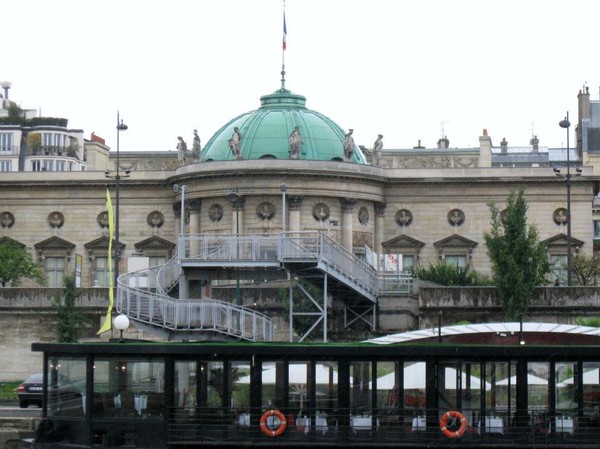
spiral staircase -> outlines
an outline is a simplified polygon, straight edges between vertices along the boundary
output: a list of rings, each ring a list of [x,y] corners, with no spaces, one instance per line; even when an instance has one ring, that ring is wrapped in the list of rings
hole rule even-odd
[[[200,280],[209,284],[214,281],[236,280],[239,294],[239,283],[259,279],[303,279],[324,287],[324,294],[342,300],[349,308],[362,307],[374,311],[378,295],[385,293],[408,294],[411,289],[411,276],[404,272],[380,274],[323,233],[311,232],[284,232],[267,235],[219,234],[201,235],[186,234],[179,237],[177,255],[164,265],[124,274],[118,280],[116,310],[135,322],[137,327],[167,340],[185,341],[218,340],[273,341],[273,323],[270,317],[251,308],[207,297],[189,297],[189,281]],[[316,303],[325,321],[328,312]]]

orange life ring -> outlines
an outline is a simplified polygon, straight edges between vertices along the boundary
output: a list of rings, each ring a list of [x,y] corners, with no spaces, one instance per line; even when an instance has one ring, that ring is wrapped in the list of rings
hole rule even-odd
[[[462,437],[468,426],[467,421],[464,415],[457,411],[449,411],[443,415],[440,421],[440,428],[443,434],[447,437],[452,439],[456,439]],[[449,425],[456,428],[457,421],[460,421],[460,427],[456,430],[452,430],[448,428],[448,424]]]
[[[287,426],[287,422],[285,417],[280,411],[276,410],[269,410],[261,416],[260,423],[260,428],[264,434],[270,437],[276,437],[281,435],[285,430]],[[272,429],[268,426],[274,424],[278,426],[274,429]],[[267,424],[267,422],[270,417],[274,417],[272,418],[271,423]]]

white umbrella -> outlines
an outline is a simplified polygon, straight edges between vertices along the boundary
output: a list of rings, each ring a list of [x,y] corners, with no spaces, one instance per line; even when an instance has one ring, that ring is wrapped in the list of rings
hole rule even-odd
[[[596,368],[583,373],[583,383],[586,385],[600,385],[600,369]],[[572,378],[565,379],[562,383],[558,384],[558,386],[565,385],[569,385],[574,384],[574,377],[570,377]]]
[[[289,364],[289,384],[307,384],[307,365],[303,364]],[[330,379],[330,368],[320,364],[316,366],[316,384],[328,384]],[[262,380],[263,384],[275,384],[277,371],[275,367],[264,370],[262,373]],[[239,378],[238,383],[246,384],[250,384],[250,375]],[[337,371],[333,370],[332,377],[334,385],[338,383],[338,375]]]
[[[531,374],[527,374],[527,385],[547,385],[548,381],[547,380]],[[509,379],[507,378],[496,382],[496,386],[507,386],[509,383]],[[517,380],[516,375],[510,378],[510,385],[516,385]]]
[[[418,362],[404,368],[404,389],[424,389],[426,385],[425,362]],[[390,390],[394,388],[395,384],[395,373],[392,372],[377,379],[377,388],[380,390]],[[456,389],[457,372],[455,368],[445,367],[445,385],[447,389]],[[481,388],[481,381],[477,376],[470,375],[471,389],[477,389]],[[467,376],[464,371],[461,375],[462,386],[465,388],[467,384]],[[490,385],[486,383],[486,389],[489,389]],[[368,385],[372,388],[372,382]]]

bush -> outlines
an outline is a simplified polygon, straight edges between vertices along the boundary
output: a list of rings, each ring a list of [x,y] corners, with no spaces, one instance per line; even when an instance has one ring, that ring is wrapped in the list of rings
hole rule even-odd
[[[418,279],[424,280],[447,286],[491,286],[493,283],[490,278],[480,274],[468,267],[462,267],[451,264],[447,264],[442,261],[440,261],[435,264],[430,264],[427,268],[421,267],[414,268],[413,272]]]

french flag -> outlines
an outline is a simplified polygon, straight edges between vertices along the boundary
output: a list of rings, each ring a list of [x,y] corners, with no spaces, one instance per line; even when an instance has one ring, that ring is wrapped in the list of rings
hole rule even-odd
[[[283,18],[283,36],[282,47],[283,51],[285,51],[287,47],[287,42],[286,44],[287,36],[287,29],[286,24],[285,13],[284,11]]]

